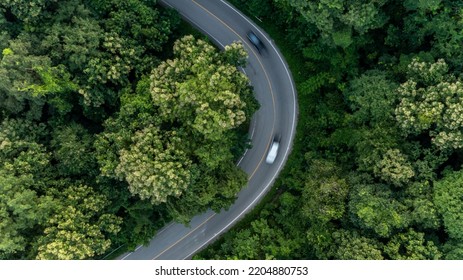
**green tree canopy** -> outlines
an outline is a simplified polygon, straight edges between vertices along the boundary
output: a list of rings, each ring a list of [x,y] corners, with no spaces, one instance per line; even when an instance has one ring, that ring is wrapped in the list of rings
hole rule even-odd
[[[405,205],[404,205],[393,197],[393,193],[387,185],[375,184],[356,184],[351,194],[351,198],[349,206],[352,219],[359,227],[365,230],[370,231],[381,237],[388,237],[397,231],[407,227],[409,223],[408,211]]]
[[[400,102],[396,109],[396,119],[405,135],[410,135],[422,134],[427,135],[438,149],[447,150],[459,149],[463,147],[463,133],[462,135],[463,121],[462,117],[463,109],[463,84],[461,80],[454,77],[448,73],[448,67],[444,60],[441,59],[434,63],[426,63],[415,58],[408,67],[408,80],[399,87],[398,91]]]
[[[107,198],[94,192],[90,187],[83,185],[77,186],[69,186],[64,191],[50,190],[50,192],[54,193],[59,202],[56,212],[47,220],[43,235],[38,239],[38,248],[37,259],[60,259],[64,260],[79,259],[84,259],[104,253],[111,246],[111,241],[107,235],[110,234],[116,234],[120,229],[121,219],[113,214],[105,213],[104,209],[108,202]]]
[[[149,199],[154,204],[158,204],[162,202],[166,202],[169,196],[173,196],[178,197],[187,189],[191,182],[191,161],[181,147],[182,139],[175,131],[167,132],[162,132],[157,128],[153,126],[149,126],[144,129],[135,133],[132,139],[132,144],[129,149],[120,151],[120,162],[116,169],[116,174],[123,178],[128,182],[131,193],[139,195],[143,199]]]
[[[160,115],[167,120],[180,121],[197,134],[213,141],[219,140],[226,131],[237,127],[246,120],[245,102],[252,94],[246,77],[235,66],[241,66],[246,54],[241,45],[234,43],[227,47],[223,53],[216,51],[214,47],[202,40],[196,40],[191,36],[186,36],[176,42],[174,49],[174,59],[162,63],[152,74],[151,92],[154,104],[159,107]],[[225,62],[224,58],[229,57],[231,53],[238,54],[231,64]]]
[[[388,19],[385,13],[381,8],[388,2],[387,0],[369,1],[358,0],[354,1],[337,0],[333,1],[327,0],[308,1],[302,0],[278,0],[277,2],[286,2],[293,7],[309,22],[316,26],[320,33],[321,38],[329,45],[334,45],[346,48],[353,43],[352,32],[356,32],[360,34],[366,33],[370,30],[382,27]]]
[[[443,179],[435,182],[434,187],[434,201],[440,214],[442,215],[445,228],[447,233],[451,239],[459,240],[463,240],[463,217],[462,219],[463,211],[463,171],[456,171],[454,172],[447,172]]]
[[[405,233],[400,233],[392,237],[385,247],[384,251],[391,259],[400,260],[436,260],[441,258],[442,254],[438,248],[433,241],[429,241],[424,238],[424,234],[420,232],[416,232],[410,228],[409,231]]]

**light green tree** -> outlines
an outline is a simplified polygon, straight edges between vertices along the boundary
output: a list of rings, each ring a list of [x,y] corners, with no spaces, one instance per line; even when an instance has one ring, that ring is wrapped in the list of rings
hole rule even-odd
[[[374,174],[386,182],[391,184],[395,186],[402,186],[410,181],[410,180],[415,174],[411,164],[403,153],[398,149],[388,149],[382,156],[381,160],[374,165],[373,170]]]
[[[409,229],[406,233],[400,233],[392,237],[390,241],[385,245],[384,251],[390,259],[399,260],[436,260],[441,258],[442,254],[439,249],[434,243],[433,241],[426,240],[426,239],[423,233],[414,231],[413,229]]]
[[[43,235],[37,240],[37,259],[50,259],[73,260],[90,258],[103,253],[110,247],[111,241],[107,235],[110,234],[116,234],[120,229],[121,219],[113,214],[105,213],[104,209],[109,202],[105,196],[98,194],[90,187],[83,185],[77,186],[69,186],[64,191],[56,190],[50,190],[54,194],[59,203],[55,213],[47,220]]]
[[[349,188],[345,179],[341,178],[339,175],[340,171],[332,162],[321,160],[312,160],[308,163],[310,167],[307,173],[306,181],[302,198],[303,204],[302,211],[307,218],[312,221],[316,221],[324,223],[334,220],[338,220],[345,214],[346,202]]]
[[[461,80],[455,78],[450,74],[448,74],[448,67],[444,60],[441,59],[434,63],[429,63],[423,62],[418,59],[413,59],[408,68],[408,75],[409,79],[398,88],[398,92],[400,101],[395,111],[396,115],[396,119],[405,135],[413,135],[424,134],[428,136],[432,142],[438,149],[445,150],[451,150],[463,148],[463,136],[462,132],[463,124],[463,84]]]
[[[409,214],[406,206],[393,197],[393,193],[387,185],[375,184],[356,184],[351,192],[351,198],[349,205],[352,221],[361,228],[365,230],[370,230],[380,237],[388,237],[397,231],[407,227],[409,224]]]
[[[50,155],[46,150],[45,146],[40,143],[47,135],[46,127],[43,125],[38,125],[30,121],[21,119],[5,119],[0,125],[0,166],[8,167],[12,174],[17,175],[27,174],[39,179],[43,179],[49,176],[49,171]],[[44,185],[36,181],[35,189],[40,190]]]
[[[434,185],[434,202],[443,219],[445,230],[451,239],[462,241],[463,239],[463,221],[462,217],[463,209],[463,171],[448,171],[445,175],[443,179],[436,181]]]
[[[50,57],[34,55],[31,42],[24,38],[9,40],[9,47],[2,50],[3,57],[0,62],[0,81],[2,82],[0,86],[0,108],[5,110],[6,114],[15,116],[22,113],[33,119],[37,119],[41,118],[43,105],[47,103],[59,114],[65,114],[71,111],[73,106],[69,100],[71,94],[77,92],[78,86],[72,81],[69,73],[63,65],[53,66]]]
[[[14,175],[11,165],[6,164],[0,168],[0,259],[20,259],[27,258],[29,254],[28,250],[33,237],[38,234],[38,227],[45,222],[54,208],[55,204],[51,196],[38,194],[34,189],[37,182],[32,174],[28,174]]]
[[[182,140],[180,136],[174,131],[166,133],[153,126],[149,126],[144,129],[135,133],[132,139],[132,145],[127,149],[120,151],[120,162],[116,169],[116,174],[128,182],[131,193],[138,195],[143,199],[148,199],[154,204],[158,204],[162,202],[166,202],[169,196],[173,196],[178,197],[185,191],[190,184],[191,176],[190,171],[191,165],[191,161],[181,147]]]
[[[357,231],[339,230],[333,233],[333,245],[330,250],[331,258],[343,260],[382,260],[383,258],[381,248],[381,243],[373,239],[368,238],[361,235]]]
[[[40,227],[48,218],[55,206],[52,196],[45,193],[46,185],[43,180],[49,176],[49,166],[50,158],[44,146],[38,143],[46,134],[45,127],[25,120],[7,119],[0,124],[0,259],[21,259],[30,257],[29,248],[33,238],[40,233]]]
[[[105,121],[105,131],[98,136],[95,142],[98,161],[102,175],[127,182],[130,193],[157,205],[162,204],[173,219],[187,223],[192,216],[209,208],[217,212],[230,206],[247,180],[247,175],[234,164],[236,157],[232,150],[239,145],[244,145],[242,133],[236,130],[245,124],[246,117],[251,115],[257,106],[246,77],[237,70],[237,66],[243,66],[245,55],[242,46],[235,44],[221,52],[205,42],[189,36],[176,42],[174,60],[167,60],[154,70],[150,77],[144,77],[138,84],[134,93],[129,89],[125,89],[121,96],[121,107],[119,113]]]
[[[152,74],[151,92],[154,104],[158,106],[162,117],[172,121],[179,120],[198,134],[213,141],[219,140],[226,131],[237,127],[246,120],[244,99],[252,95],[247,78],[235,67],[241,65],[241,59],[234,64],[225,63],[223,59],[231,53],[238,54],[242,58],[247,56],[241,44],[234,43],[225,49],[223,53],[217,52],[214,47],[202,40],[196,40],[191,36],[186,36],[176,42],[174,48],[174,59],[162,63]]]
[[[10,40],[8,48],[2,50],[3,55],[0,64],[0,108],[4,110],[9,115],[15,115],[23,112],[28,109],[27,115],[34,119],[40,118],[42,113],[42,108],[46,101],[42,95],[35,95],[32,90],[27,89],[32,85],[41,84],[40,76],[36,70],[51,66],[51,60],[44,56],[37,56],[30,53],[32,47],[31,42],[20,39],[15,40]]]
[[[381,9],[387,2],[387,0],[366,1],[358,0],[354,1],[338,0],[319,0],[315,1],[297,0],[275,0],[278,2],[288,3],[294,8],[309,22],[315,25],[320,32],[321,38],[326,44],[338,46],[346,48],[353,43],[353,38],[352,34],[354,31],[360,34],[364,34],[370,30],[382,27],[387,22],[387,16]]]

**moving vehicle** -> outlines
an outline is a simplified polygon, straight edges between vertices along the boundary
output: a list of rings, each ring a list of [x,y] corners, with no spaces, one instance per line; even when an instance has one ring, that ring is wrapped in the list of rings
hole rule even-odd
[[[261,53],[261,51],[265,49],[265,45],[262,42],[253,31],[248,31],[247,33],[247,37],[249,41],[253,44],[259,53]]]
[[[274,136],[274,138],[271,145],[268,153],[266,159],[266,163],[268,164],[272,164],[275,160],[278,153],[278,152],[280,141],[278,136]]]

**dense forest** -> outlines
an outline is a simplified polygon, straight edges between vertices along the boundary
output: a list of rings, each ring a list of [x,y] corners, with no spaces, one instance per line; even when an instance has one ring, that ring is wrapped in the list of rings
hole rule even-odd
[[[116,247],[129,250],[141,243],[147,243],[160,227],[172,220],[186,223],[193,216],[210,208],[218,211],[231,205],[240,189],[246,184],[247,175],[234,164],[248,146],[247,132],[251,116],[258,107],[247,77],[237,69],[245,64],[247,55],[241,43],[233,43],[221,51],[202,38],[173,11],[158,6],[155,0],[4,0],[0,7],[0,259],[78,259],[101,258]]]
[[[463,259],[463,126],[463,1],[435,0],[233,0],[234,4],[266,29],[286,56],[297,84],[300,118],[293,152],[273,191],[261,206],[231,231],[195,258],[204,259]]]
[[[232,204],[238,191],[245,185],[247,176],[234,164],[248,145],[247,130],[251,116],[258,107],[246,77],[236,69],[246,63],[246,52],[238,42],[220,51],[182,20],[176,12],[159,6],[154,0],[3,0],[0,8],[0,259],[98,259],[118,247],[128,250],[148,241],[165,223],[173,220],[187,223],[192,216],[209,208],[218,211]],[[195,257],[199,259],[463,259],[463,4],[461,0],[232,0],[234,4],[269,32],[287,58],[297,85],[299,108],[298,128],[292,154],[273,189],[259,207],[223,237]]]

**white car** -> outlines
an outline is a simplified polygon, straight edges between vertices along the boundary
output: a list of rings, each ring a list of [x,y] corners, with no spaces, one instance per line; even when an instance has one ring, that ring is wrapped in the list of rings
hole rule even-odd
[[[274,139],[272,143],[266,158],[266,163],[268,164],[272,164],[275,160],[278,153],[279,145],[279,139],[276,137],[274,137]]]

